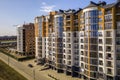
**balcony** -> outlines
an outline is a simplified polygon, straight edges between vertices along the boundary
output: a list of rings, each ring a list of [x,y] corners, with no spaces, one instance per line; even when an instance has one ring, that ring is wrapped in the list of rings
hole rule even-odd
[[[70,20],[70,17],[69,17],[67,18],[66,19],[66,20]]]
[[[116,45],[120,45],[120,41],[116,41]]]
[[[106,66],[109,67],[113,67],[112,63],[110,62],[111,61],[107,62]]]
[[[80,48],[79,47],[79,45],[73,47],[76,49]]]
[[[112,38],[108,39],[106,39],[106,44],[112,45]]]
[[[117,69],[117,75],[120,75],[120,69]]]
[[[112,37],[112,34],[106,34],[106,37]]]
[[[71,48],[71,46],[66,46],[66,48]]]
[[[109,49],[106,49],[106,52],[111,52],[113,50]]]
[[[111,46],[107,46],[106,48],[106,52],[111,52],[112,51]]]
[[[80,40],[75,40],[74,43],[78,43],[79,41]]]
[[[116,37],[120,37],[120,34],[116,34]]]
[[[112,69],[107,69],[107,74],[108,74],[112,75],[113,73],[112,74]]]
[[[69,26],[67,29],[66,27],[66,31],[70,31],[71,30]]]
[[[99,64],[98,63],[97,59],[91,59],[90,62],[90,64],[95,65]]]
[[[117,63],[117,68],[120,68],[120,64]]]
[[[74,52],[75,55],[79,55],[79,52]]]
[[[90,70],[95,71],[97,71],[97,67],[95,66],[90,66]]]
[[[105,29],[112,29],[112,23],[105,23]]]
[[[114,59],[111,57],[106,57],[106,59],[110,60]]]
[[[71,60],[71,56],[67,56],[69,57],[66,59]]]
[[[117,49],[116,52],[120,52],[120,49]]]
[[[79,63],[75,63],[74,66],[79,66]],[[74,70],[79,72],[79,69],[75,68],[76,69]]]
[[[103,33],[99,34],[99,38],[100,37],[104,36],[101,34]]]
[[[117,56],[117,60],[120,60],[120,55],[118,53]]]
[[[76,57],[73,59],[78,61],[79,59],[80,58]]]

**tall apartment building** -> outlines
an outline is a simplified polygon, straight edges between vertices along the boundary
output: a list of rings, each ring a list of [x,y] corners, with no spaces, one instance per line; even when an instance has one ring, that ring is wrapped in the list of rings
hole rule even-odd
[[[64,19],[64,24],[63,39],[63,60],[64,68],[63,68],[66,74],[69,75],[75,76],[79,74],[79,38],[78,23],[78,13],[81,9],[77,11],[73,9],[73,10],[71,9],[66,11],[65,10]]]
[[[119,48],[120,43],[119,38],[120,34],[119,30],[120,26],[120,0],[117,0],[117,2],[110,4],[106,4],[106,2],[100,2],[96,3],[91,1],[89,5],[82,9],[76,10],[71,9],[67,10],[62,10],[55,12],[51,12],[49,15],[45,16],[36,17],[35,20],[35,24],[37,25],[36,30],[37,35],[36,38],[36,53],[36,57],[42,58],[46,58],[47,62],[53,70],[54,69],[58,71],[56,72],[63,72],[67,74],[65,75],[78,76],[86,80],[120,80],[120,55],[119,57],[120,47]],[[37,38],[38,37],[40,37],[40,39]]]
[[[81,74],[84,78],[86,80],[118,80],[120,79],[119,74],[119,59],[117,59],[117,58],[119,51],[118,45],[120,44],[116,43],[117,40],[119,43],[119,39],[117,33],[120,34],[118,33],[118,29],[120,18],[120,2],[118,1],[115,3],[114,3],[106,5],[106,2],[102,2],[96,3],[92,2],[80,12],[80,35],[79,39],[80,43],[79,42],[80,46],[79,48],[80,52],[80,60]]]
[[[51,12],[49,15],[36,17],[35,20],[35,38],[36,42],[35,40],[36,48],[36,53],[37,63],[40,63],[41,59],[45,58],[48,62],[49,55],[50,51],[49,53],[50,49],[49,51],[50,46],[49,48],[50,44],[49,46],[50,43],[52,44],[51,40],[50,42],[49,40],[50,37],[51,39],[50,35],[53,31],[53,25],[54,23],[53,22],[54,18],[53,18],[56,12]]]
[[[34,55],[35,53],[35,30],[34,32],[35,28],[34,30],[34,24],[32,23],[28,23],[30,24],[24,24],[20,26],[18,26],[17,31],[18,32],[17,39],[17,51],[23,53],[25,55]]]

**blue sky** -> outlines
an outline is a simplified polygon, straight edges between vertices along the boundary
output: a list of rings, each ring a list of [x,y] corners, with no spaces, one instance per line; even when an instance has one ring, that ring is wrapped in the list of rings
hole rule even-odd
[[[45,14],[46,14],[50,11],[53,10],[57,10],[61,9],[65,10],[66,9],[71,9],[69,8],[74,9],[83,8],[89,4],[90,2],[90,0],[0,0],[0,36],[3,35],[16,35],[16,27],[13,25],[23,24],[24,22],[28,23],[30,22],[34,22],[34,17],[39,16]],[[117,0],[103,0],[106,1],[108,3],[112,3],[116,1]],[[93,0],[91,1],[97,2],[100,0]]]

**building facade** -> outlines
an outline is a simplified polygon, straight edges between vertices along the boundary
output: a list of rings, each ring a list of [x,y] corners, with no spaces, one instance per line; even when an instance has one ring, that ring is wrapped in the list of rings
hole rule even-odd
[[[120,80],[120,57],[119,59],[120,46],[119,48],[120,43],[119,38],[120,34],[119,30],[120,26],[120,1],[118,0],[117,2],[110,4],[106,4],[106,2],[100,2],[96,3],[91,1],[89,5],[82,9],[76,10],[72,9],[66,10],[61,10],[54,12],[50,12],[50,14],[46,16],[42,16],[38,17],[35,18],[36,36],[36,58],[39,59],[44,58],[46,59],[46,63],[48,63],[51,68],[57,70],[57,72],[63,72],[67,75],[76,76],[83,78],[85,80]]]
[[[30,24],[25,24],[21,26],[18,26],[17,31],[18,32],[17,39],[17,51],[24,54],[25,55],[35,55],[35,31],[34,24],[32,23],[28,23]]]

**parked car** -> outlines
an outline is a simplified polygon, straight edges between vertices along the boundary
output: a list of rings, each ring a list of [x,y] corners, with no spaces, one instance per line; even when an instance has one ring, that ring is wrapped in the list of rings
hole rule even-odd
[[[34,60],[34,62],[37,62],[37,60]]]
[[[27,66],[32,68],[34,66],[31,64],[27,64],[29,65]]]

